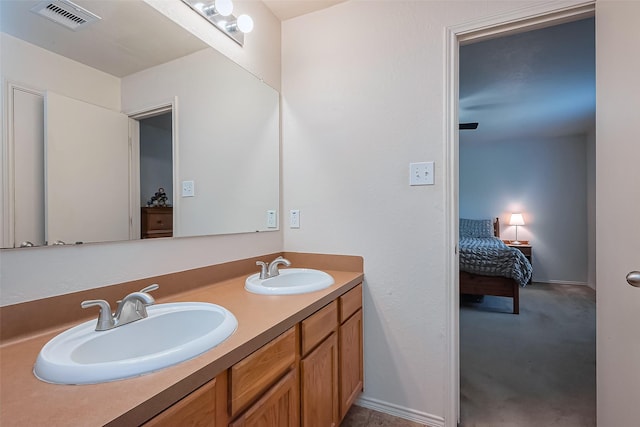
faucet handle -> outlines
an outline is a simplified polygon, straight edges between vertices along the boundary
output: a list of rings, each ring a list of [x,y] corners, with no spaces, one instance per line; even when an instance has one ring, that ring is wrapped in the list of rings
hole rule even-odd
[[[135,300],[136,310],[143,314],[143,317],[147,317],[146,310],[145,306],[150,305],[155,303],[155,299],[149,294],[149,300],[144,303],[142,300],[138,299]],[[160,285],[152,284],[142,289],[137,293],[148,294],[150,292],[158,289]]]
[[[108,302],[104,300],[87,300],[81,302],[81,306],[83,309],[86,308],[96,306],[100,307],[99,315],[95,331],[101,331],[113,328],[115,326],[115,322],[112,314],[110,306]]]
[[[153,284],[146,287],[139,291],[137,292],[143,293],[147,293],[158,289],[159,287],[159,285],[155,284]],[[119,300],[115,303],[119,305],[122,301],[123,300]]]
[[[256,265],[260,266],[261,267],[260,276],[259,275],[260,280],[264,280],[264,279],[268,278],[268,264],[262,261],[256,261]]]
[[[156,290],[160,287],[159,286],[158,284],[153,284],[146,287],[139,291],[139,292],[146,293]]]

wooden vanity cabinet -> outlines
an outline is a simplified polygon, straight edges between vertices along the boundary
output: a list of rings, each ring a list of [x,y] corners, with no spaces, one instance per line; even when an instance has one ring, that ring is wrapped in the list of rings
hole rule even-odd
[[[258,401],[253,404],[234,421],[228,427],[295,427],[299,426],[299,406],[297,369],[292,369],[265,393],[261,397]]]
[[[342,420],[363,389],[363,328],[362,305],[362,285],[360,284],[339,298],[340,323],[339,332],[340,400],[340,419]]]
[[[324,427],[337,426],[339,422],[338,347],[337,329],[338,325],[338,302],[334,301],[301,322],[301,356],[300,371],[301,381],[300,385],[301,395],[301,427],[320,426]]]
[[[360,284],[306,319],[301,324],[301,423],[302,427],[317,426],[324,427],[338,426],[363,389],[363,334],[362,311],[362,285]]]
[[[171,427],[181,425],[219,427],[337,427],[362,390],[363,384],[362,284],[360,284],[249,355],[215,378],[146,423],[145,427]]]
[[[209,427],[222,427],[227,425],[228,420],[226,414],[226,372],[220,373],[220,375],[199,388],[150,420],[142,425],[145,427],[171,427],[180,426]]]
[[[297,426],[299,422],[299,401],[297,368],[297,326],[290,329],[239,362],[232,366],[229,370],[229,412],[231,417],[236,419],[229,425],[233,427],[246,426]]]

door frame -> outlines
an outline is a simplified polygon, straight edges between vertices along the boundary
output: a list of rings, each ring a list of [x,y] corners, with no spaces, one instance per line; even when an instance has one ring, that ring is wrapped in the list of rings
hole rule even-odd
[[[459,260],[458,256],[459,180],[459,142],[458,138],[459,82],[459,47],[462,45],[516,33],[528,31],[595,16],[595,1],[568,0],[551,2],[524,8],[459,25],[447,27],[445,31],[445,59],[444,63],[445,93],[444,100],[445,170],[445,236],[447,244],[446,262],[447,304],[447,317],[446,326],[447,346],[445,390],[445,425],[450,426],[457,425],[447,420],[460,421],[460,380],[459,357]]]
[[[18,90],[38,96],[42,97],[44,103],[45,91],[11,80],[7,80],[6,85],[2,88],[7,92],[6,101],[2,118],[3,127],[4,131],[2,137],[2,186],[0,189],[2,204],[2,222],[0,226],[2,248],[13,248],[18,247],[15,238],[15,163],[14,153],[15,151],[14,112],[14,91]]]
[[[176,95],[172,100],[126,113],[129,117],[129,163],[130,185],[130,239],[135,240],[140,238],[140,220],[141,216],[139,207],[140,203],[140,145],[139,122],[141,120],[169,112],[172,113],[172,170],[173,199],[172,203],[173,209],[173,223],[172,227],[174,237],[176,234],[179,213],[178,180],[179,175],[178,164],[178,133],[177,129],[178,117],[178,99]]]

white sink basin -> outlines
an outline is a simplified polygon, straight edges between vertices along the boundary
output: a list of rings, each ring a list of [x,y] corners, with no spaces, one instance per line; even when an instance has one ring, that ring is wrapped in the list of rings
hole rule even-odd
[[[290,268],[286,269],[281,269],[278,276],[261,280],[258,273],[252,275],[247,278],[245,282],[245,289],[249,292],[266,295],[287,295],[308,293],[324,289],[332,285],[335,282],[332,276],[322,271],[312,269],[298,268]]]
[[[234,315],[223,307],[213,304],[193,302],[160,304],[147,307],[148,317],[128,324],[105,331],[95,331],[96,319],[89,321],[67,330],[50,340],[42,349],[38,356],[34,369],[35,376],[46,382],[61,384],[90,384],[110,381],[132,377],[152,372],[176,364],[194,357],[216,346],[228,338],[237,329],[237,321]]]

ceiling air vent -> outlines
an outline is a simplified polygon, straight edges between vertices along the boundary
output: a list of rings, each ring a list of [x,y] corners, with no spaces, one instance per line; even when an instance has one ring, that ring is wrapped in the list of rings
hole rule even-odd
[[[67,0],[52,0],[39,3],[31,9],[31,11],[64,26],[69,29],[74,30],[87,26],[91,23],[101,19],[100,17],[77,5]]]

